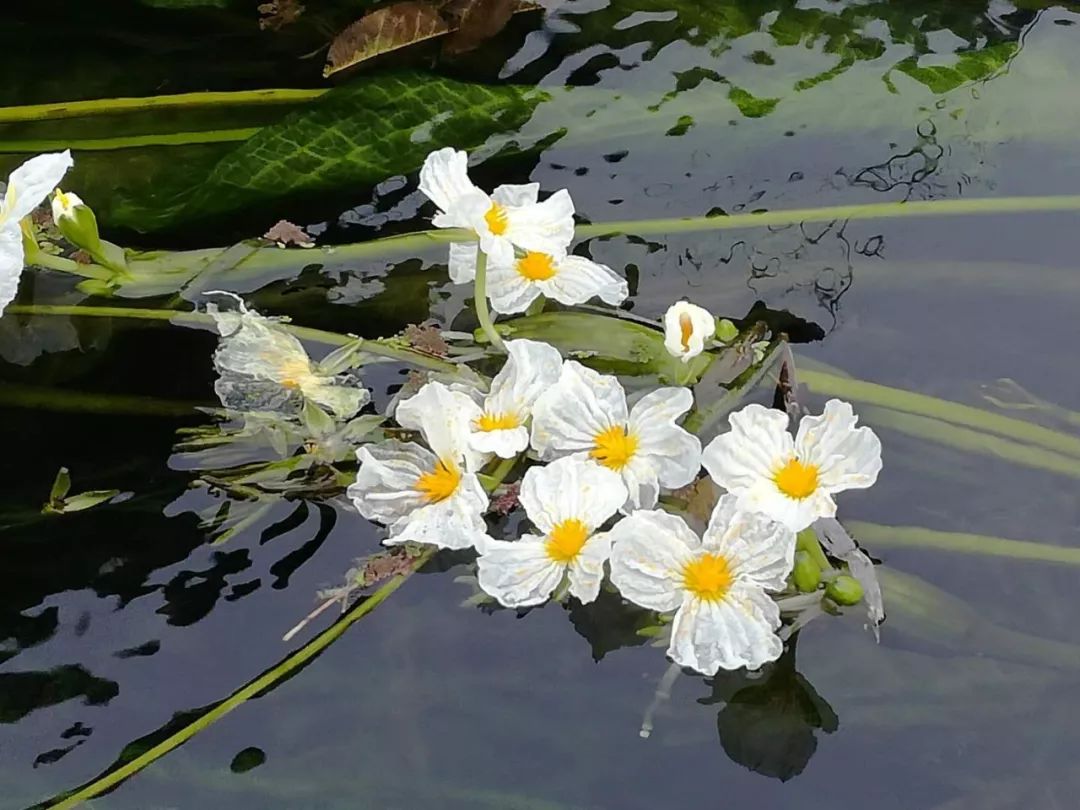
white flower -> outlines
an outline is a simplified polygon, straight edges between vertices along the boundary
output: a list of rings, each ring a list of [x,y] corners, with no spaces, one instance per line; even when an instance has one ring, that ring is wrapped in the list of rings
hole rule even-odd
[[[222,337],[213,359],[220,378],[215,382],[215,391],[226,408],[242,411],[282,411],[299,410],[305,398],[329,410],[339,418],[351,418],[369,399],[369,393],[348,375],[335,376],[321,373],[311,361],[299,340],[284,330],[278,322],[248,309],[241,301],[239,312],[221,312],[212,304],[206,307]]]
[[[440,382],[428,382],[416,394],[398,405],[395,418],[403,428],[419,431],[430,449],[412,442],[389,441],[360,447],[357,451],[359,466],[356,480],[348,489],[348,494],[361,515],[390,527],[389,545],[415,541],[453,549],[481,547],[486,539],[486,527],[483,517],[489,499],[475,473],[487,457],[469,448],[470,424],[480,409],[467,394],[452,390]]]
[[[595,534],[597,528],[614,515],[626,499],[627,493],[619,475],[576,457],[559,459],[547,466],[530,468],[524,475],[519,498],[530,520],[544,535],[525,534],[516,542],[488,540],[478,559],[478,579],[481,588],[506,607],[522,607],[544,603],[567,575],[570,593],[584,604],[595,601],[604,575],[604,564],[610,553],[609,533]]]
[[[574,361],[565,361],[558,383],[538,398],[533,410],[531,444],[544,460],[574,454],[621,474],[628,491],[627,508],[648,508],[656,504],[660,487],[677,488],[692,482],[700,468],[701,446],[697,438],[675,423],[693,404],[692,393],[686,388],[665,387],[650,391],[629,410],[624,390],[616,378],[600,374]]]
[[[628,297],[628,283],[607,267],[580,256],[529,251],[507,263],[491,260],[488,272],[488,294],[494,311],[506,314],[524,312],[532,302],[542,295],[566,305],[580,305],[596,296],[613,307],[621,303]]]
[[[716,320],[707,310],[685,301],[678,301],[667,309],[664,317],[665,347],[672,356],[679,358],[685,363],[703,352],[706,341],[712,338],[716,331]]]
[[[467,174],[467,154],[462,151],[445,148],[429,153],[420,172],[419,189],[435,203],[440,212],[431,220],[436,227],[469,229],[476,234],[482,251],[492,260],[505,265],[513,262],[515,246],[525,251],[537,251],[555,254],[563,253],[573,237],[573,204],[567,191],[560,190],[541,203],[538,199],[539,184],[501,185],[490,196],[472,183]],[[450,246],[449,274],[454,283],[468,283],[475,277],[476,245],[457,243]]]
[[[508,357],[503,367],[493,380],[489,393],[484,400],[483,411],[472,423],[471,446],[478,451],[495,454],[503,458],[512,458],[528,447],[529,435],[527,424],[531,416],[533,404],[542,393],[556,383],[560,375],[562,359],[557,349],[545,343],[523,339],[505,342]]]
[[[795,533],[761,515],[737,510],[735,497],[724,494],[716,506],[702,540],[680,518],[662,511],[637,511],[618,523],[609,533],[612,541],[611,580],[626,599],[643,607],[661,612],[675,611],[668,654],[675,662],[710,676],[720,669],[756,668],[779,657],[784,646],[775,633],[781,624],[778,604],[765,592],[782,590],[793,565]]]
[[[63,152],[39,155],[22,164],[9,175],[5,196],[0,203],[0,315],[15,297],[24,263],[24,253],[20,220],[32,212],[53,190],[73,163],[69,150]]]
[[[756,404],[749,405],[728,417],[732,430],[715,438],[703,452],[703,464],[716,483],[737,497],[740,508],[760,512],[797,532],[808,527],[818,518],[835,516],[836,508],[832,495],[842,490],[867,488],[874,484],[882,465],[880,440],[869,427],[856,428],[857,419],[849,403],[830,399],[821,415],[802,418],[795,439],[787,430],[788,418],[785,413]]]

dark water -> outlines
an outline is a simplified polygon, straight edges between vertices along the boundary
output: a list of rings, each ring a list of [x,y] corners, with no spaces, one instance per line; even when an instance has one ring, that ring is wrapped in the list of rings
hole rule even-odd
[[[759,808],[1063,808],[1076,806],[1080,665],[1075,567],[871,544],[875,558],[953,595],[934,622],[892,608],[877,646],[856,615],[814,622],[769,676],[679,677],[648,741],[637,732],[666,664],[613,604],[491,613],[460,605],[471,593],[460,558],[439,559],[293,678],[244,706],[91,806],[113,808],[475,808],[544,810],[751,806]],[[679,2],[672,0],[580,0],[545,14],[524,15],[478,52],[431,69],[455,80],[542,87],[550,92],[507,130],[489,122],[470,129],[494,156],[477,172],[482,183],[538,181],[546,191],[568,186],[582,217],[593,222],[884,201],[1077,193],[1080,189],[1080,9],[1032,2]],[[280,637],[357,558],[375,549],[381,535],[340,503],[281,502],[229,542],[214,546],[194,512],[213,503],[171,451],[175,429],[204,421],[196,411],[174,417],[64,411],[71,392],[123,394],[205,404],[213,398],[210,333],[162,326],[7,315],[0,326],[3,381],[51,391],[49,407],[6,407],[0,516],[0,807],[25,808],[96,776],[128,745],[225,696],[292,650]],[[653,317],[680,295],[734,318],[760,302],[808,321],[798,355],[866,380],[992,409],[979,387],[1005,377],[1064,409],[1080,410],[1076,360],[1080,235],[1075,213],[842,222],[786,228],[593,240],[590,254],[630,276],[634,312]],[[349,12],[316,2],[293,29],[260,33],[251,8],[170,10],[117,2],[6,12],[0,42],[6,60],[3,105],[193,91],[324,86],[315,49]],[[71,186],[98,210],[108,235],[126,244],[167,249],[229,244],[286,217],[342,244],[426,227],[414,176],[374,179],[345,157],[318,185],[196,193],[242,142],[79,150]],[[1080,546],[1078,478],[911,435],[868,411],[885,444],[886,469],[875,489],[843,498],[844,519]],[[309,325],[378,337],[428,317],[466,326],[465,292],[448,285],[441,248],[403,257],[316,265],[235,284],[263,310]],[[296,110],[282,107],[0,126],[0,168],[16,162],[25,143],[275,127]],[[115,488],[135,493],[127,502],[58,518],[37,515],[58,466],[71,467],[76,489]],[[78,301],[64,277],[25,276],[19,303]],[[394,369],[367,378],[379,402],[402,378]],[[1076,434],[1077,428],[1044,411],[1006,412]],[[383,67],[344,79],[343,87],[392,75]],[[430,70],[431,52],[390,67]],[[355,139],[383,137],[366,119]]]

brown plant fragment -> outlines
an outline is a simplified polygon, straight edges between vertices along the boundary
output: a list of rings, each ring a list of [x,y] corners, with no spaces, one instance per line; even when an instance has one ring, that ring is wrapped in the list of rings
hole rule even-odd
[[[495,513],[501,516],[507,515],[519,504],[520,486],[520,482],[514,482],[504,487],[491,501],[491,510]]]
[[[443,55],[460,54],[474,50],[485,41],[493,37],[503,29],[518,8],[518,0],[451,0],[443,10],[450,20],[454,33],[446,39],[443,45]]]
[[[259,25],[261,30],[279,30],[283,27],[294,23],[305,12],[305,7],[296,0],[272,0],[261,4],[257,8],[260,15]]]
[[[403,334],[405,339],[413,348],[434,356],[444,357],[448,354],[449,346],[442,337],[438,326],[428,323],[417,325],[412,323],[406,327]]]
[[[703,523],[707,524],[720,496],[720,491],[710,478],[706,476],[672,492],[671,497],[681,504],[682,508],[685,512]]]
[[[280,220],[264,234],[263,238],[271,241],[283,248],[290,245],[305,248],[315,247],[315,240],[300,227],[286,220]]]

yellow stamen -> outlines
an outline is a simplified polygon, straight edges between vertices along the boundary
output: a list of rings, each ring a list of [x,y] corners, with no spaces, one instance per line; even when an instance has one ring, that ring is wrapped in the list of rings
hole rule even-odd
[[[572,518],[559,522],[548,535],[545,544],[546,553],[551,560],[563,564],[568,564],[577,558],[589,535],[589,531],[585,524],[578,520]]]
[[[423,494],[425,500],[429,503],[439,502],[451,496],[455,491],[461,479],[462,475],[456,464],[452,462],[447,463],[441,459],[437,461],[433,471],[422,474],[414,484],[414,488]]]
[[[706,553],[686,564],[683,569],[683,583],[685,588],[699,598],[708,601],[717,601],[723,598],[730,589],[734,578],[727,559],[721,555]]]
[[[313,375],[310,363],[303,359],[292,359],[281,363],[277,369],[280,376],[280,383],[283,387],[293,389],[300,389]]]
[[[69,195],[63,192],[58,187],[55,191],[55,196],[60,205],[65,212],[71,208],[71,203]]]
[[[474,426],[476,430],[483,432],[488,432],[498,430],[506,430],[513,429],[520,426],[521,422],[517,414],[512,412],[498,413],[492,413],[484,412],[479,419],[475,421]]]
[[[818,488],[818,469],[816,465],[805,464],[796,458],[792,458],[784,466],[774,473],[773,480],[779,490],[786,495],[794,499],[801,500],[806,498],[813,494]]]
[[[684,313],[679,316],[679,324],[681,332],[681,343],[683,350],[689,352],[690,348],[689,342],[693,331],[693,326],[691,318],[688,314]]]
[[[492,234],[499,236],[503,235],[506,231],[508,227],[508,216],[504,207],[497,203],[493,203],[484,216],[485,222]]]
[[[516,265],[517,272],[526,279],[533,281],[540,281],[547,280],[556,275],[553,259],[550,255],[539,252],[527,252],[524,257],[517,260]]]
[[[594,437],[594,448],[590,453],[591,457],[604,466],[616,471],[622,470],[630,461],[636,451],[638,444],[638,438],[629,432],[625,426],[619,425],[608,428]]]

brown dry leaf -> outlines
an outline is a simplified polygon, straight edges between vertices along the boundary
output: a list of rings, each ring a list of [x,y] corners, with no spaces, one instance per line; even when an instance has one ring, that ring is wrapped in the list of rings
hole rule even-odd
[[[315,240],[300,227],[286,220],[280,220],[264,234],[262,238],[275,242],[280,248],[292,245],[305,248],[309,248],[315,245]]]
[[[273,0],[258,5],[260,17],[259,25],[261,30],[279,30],[283,27],[294,23],[305,12],[305,7],[296,0]]]
[[[341,31],[331,43],[323,73],[326,77],[376,56],[445,34],[451,29],[433,5],[415,0],[405,0],[371,12]]]
[[[503,29],[517,10],[526,10],[519,7],[518,0],[453,0],[445,7],[445,13],[449,16],[454,33],[443,43],[443,53],[448,55],[461,54],[475,49],[485,41],[493,37]]]
[[[411,569],[414,561],[422,552],[404,546],[374,554],[364,561],[360,578],[364,587],[369,587],[393,576],[406,573]]]
[[[437,326],[430,324],[423,324],[419,325],[411,324],[404,329],[404,338],[413,348],[435,356],[444,357],[448,354],[448,345],[441,335]]]
[[[520,486],[520,482],[515,482],[508,485],[491,500],[491,510],[497,514],[504,516],[510,513],[519,504]]]

